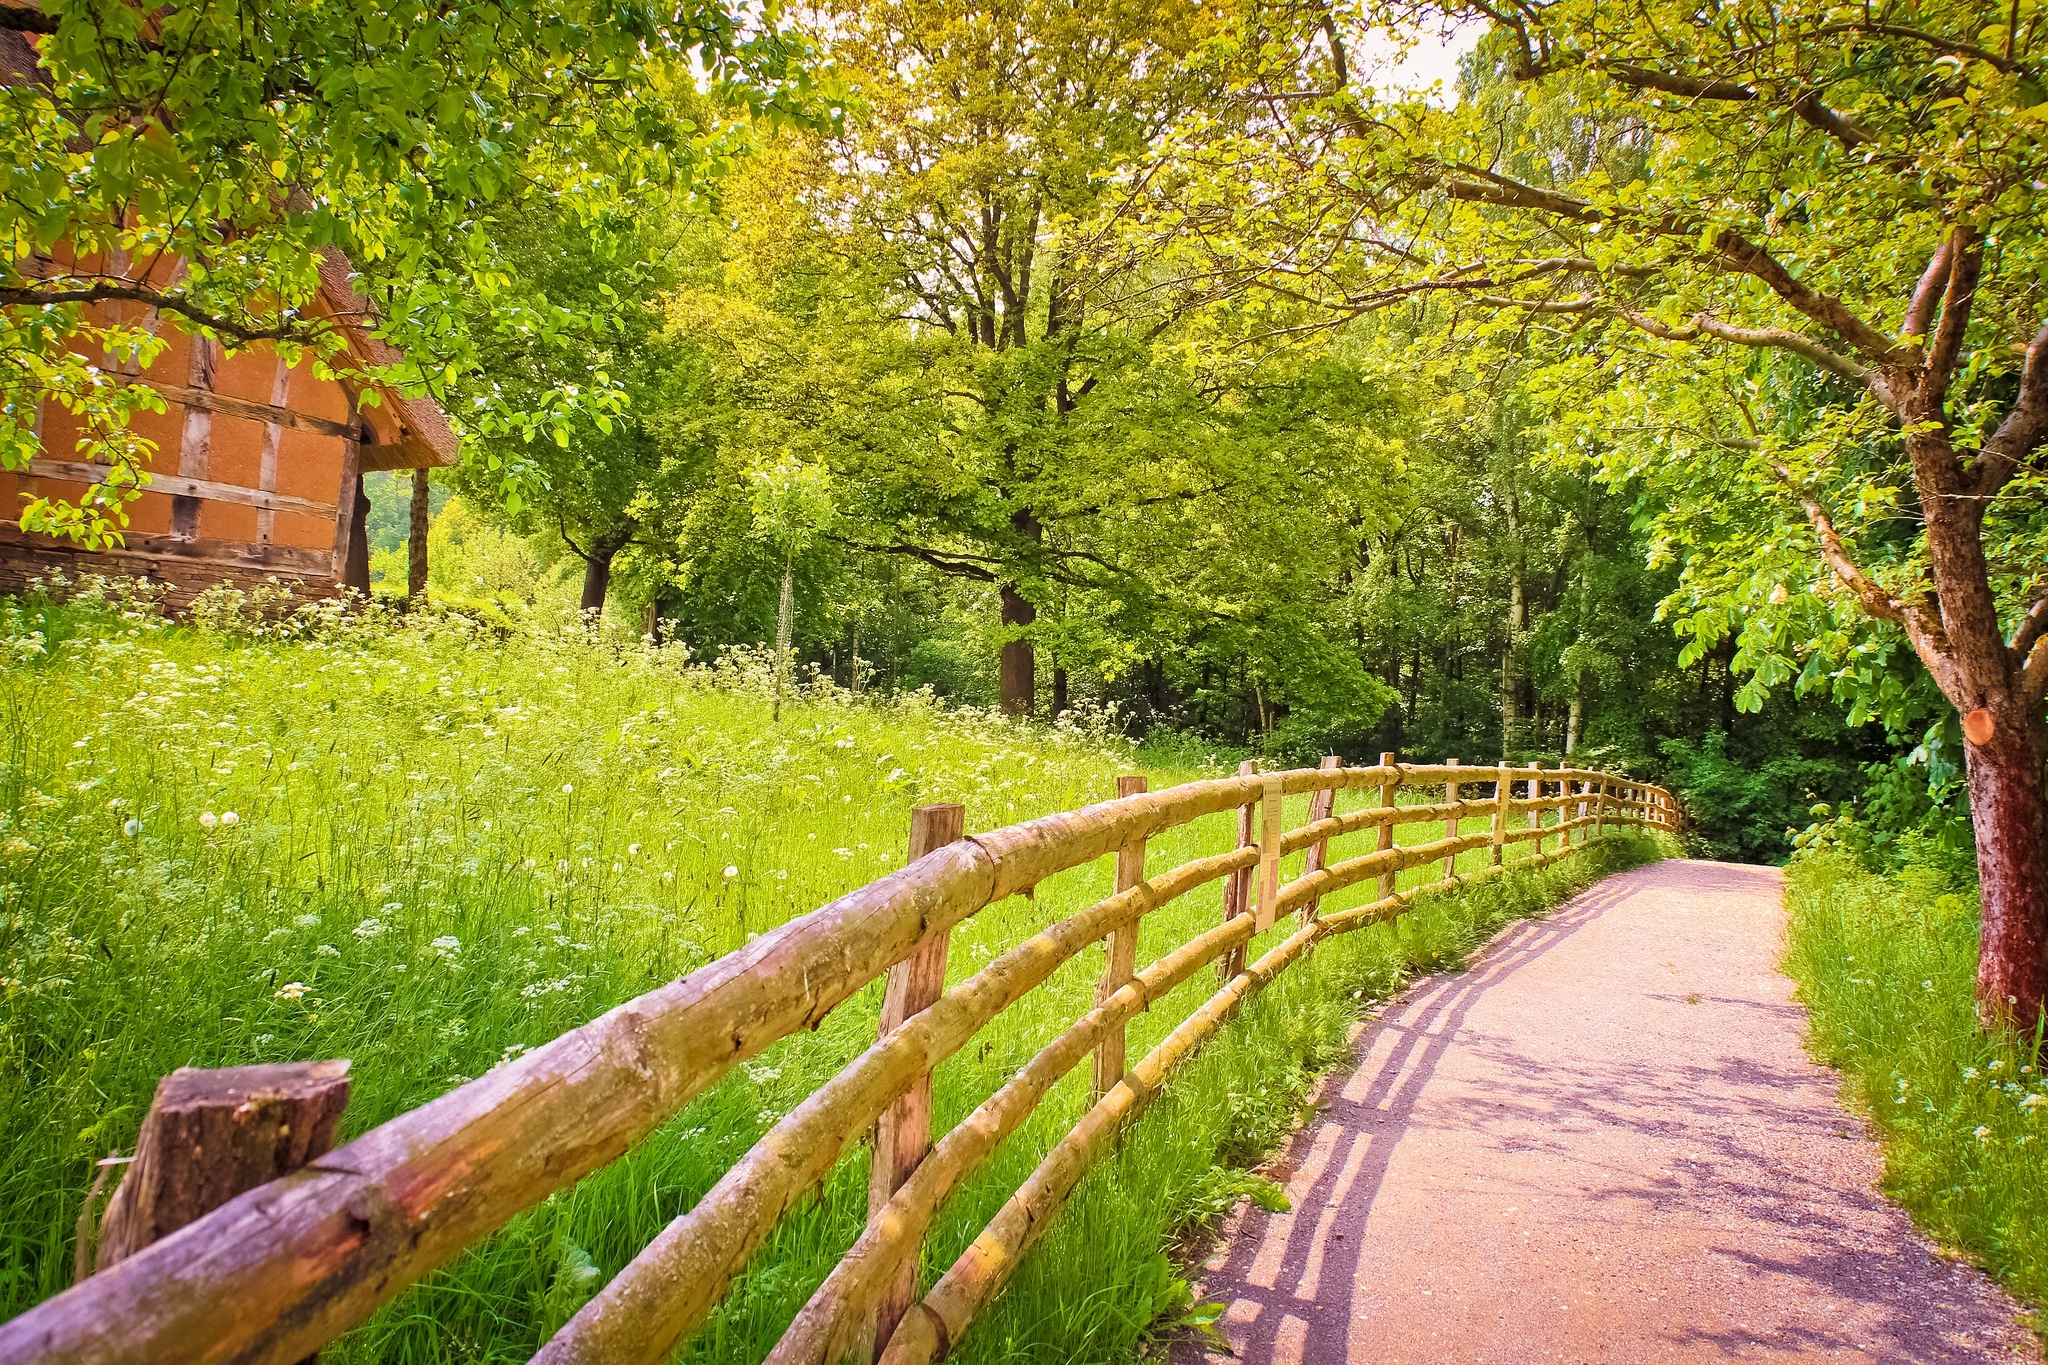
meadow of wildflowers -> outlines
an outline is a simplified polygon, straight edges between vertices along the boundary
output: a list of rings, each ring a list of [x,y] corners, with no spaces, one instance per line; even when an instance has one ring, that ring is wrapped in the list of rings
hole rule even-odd
[[[203,603],[192,625],[171,625],[135,594],[94,588],[61,605],[41,597],[0,602],[5,751],[0,776],[0,1314],[13,1314],[69,1283],[78,1215],[99,1158],[129,1149],[158,1077],[175,1068],[347,1056],[355,1063],[343,1138],[398,1114],[901,863],[913,804],[958,799],[979,830],[1112,796],[1118,772],[1148,770],[1155,787],[1220,770],[1181,757],[1164,767],[1101,724],[1029,725],[911,695],[862,700],[814,679],[772,724],[767,669],[745,654],[702,668],[687,653],[583,630],[485,627],[461,615],[311,610],[268,624],[230,594]],[[1286,1132],[1311,1074],[1338,1054],[1350,1018],[1413,972],[1449,966],[1507,916],[1537,912],[1603,871],[1656,855],[1648,841],[1614,841],[1582,857],[1420,910],[1400,926],[1336,939],[1245,1013],[1136,1130],[964,1350],[968,1360],[1121,1360],[1183,1304],[1169,1244],[1258,1184],[1241,1169]],[[325,1360],[521,1360],[778,1117],[872,1039],[880,993],[875,988],[734,1074],[624,1159],[521,1218],[323,1355]],[[685,1359],[759,1360],[864,1218],[865,1172],[858,1156],[779,1230]],[[938,1073],[938,1121],[956,1121],[1089,1003],[1100,959],[1085,953]],[[948,1211],[927,1247],[932,1269],[944,1267],[1086,1103],[1086,1075],[1073,1076]],[[1107,893],[1106,861],[985,911],[955,933],[952,971],[961,977],[1041,925]],[[1141,959],[1181,942],[1220,913],[1216,887],[1146,920]],[[1214,818],[1154,841],[1155,867],[1229,846],[1230,822]],[[1133,1056],[1155,1042],[1214,986],[1202,975],[1132,1026]]]
[[[2043,1075],[2040,1039],[1988,1033],[1976,1027],[1975,990],[1978,938],[1976,892],[1933,858],[1886,877],[1869,871],[1844,849],[1822,845],[1795,858],[1789,870],[1790,948],[1787,965],[1809,1010],[1815,1051],[1847,1074],[1845,1092],[1867,1112],[1884,1142],[1886,1190],[1939,1242],[1986,1266],[2021,1300],[2038,1308],[2048,1303],[2048,1075]]]

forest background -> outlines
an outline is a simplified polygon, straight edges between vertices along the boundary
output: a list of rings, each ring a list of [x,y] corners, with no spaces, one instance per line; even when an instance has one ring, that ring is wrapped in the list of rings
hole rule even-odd
[[[722,177],[677,192],[652,183],[592,222],[534,212],[490,226],[519,309],[478,309],[479,364],[450,396],[454,410],[545,405],[552,394],[601,395],[549,430],[473,429],[464,465],[434,476],[430,590],[445,605],[490,614],[580,607],[707,655],[787,641],[795,662],[853,688],[913,689],[1038,717],[1109,709],[1130,733],[1293,763],[1387,752],[1476,763],[1581,760],[1651,774],[1683,794],[1701,854],[1777,861],[1800,829],[1860,794],[1879,843],[1916,840],[1969,858],[1963,786],[1928,705],[1875,709],[1822,687],[1746,687],[1728,605],[1688,577],[1689,551],[1659,528],[1665,493],[1588,458],[1556,377],[1585,347],[1536,318],[1490,319],[1463,299],[1420,295],[1398,309],[1347,310],[1219,268],[1216,224],[1163,221],[1154,201],[1178,132],[1226,116],[1237,98],[1200,9],[1023,5],[825,5],[805,15],[852,98],[824,127],[754,126]],[[1528,107],[1506,71],[1504,36],[1409,28],[1425,55],[1464,52],[1454,88],[1424,91],[1424,104],[1512,104],[1532,152],[1586,164],[1628,142],[1625,123]],[[407,591],[408,484],[371,475],[373,575],[381,592]],[[1932,697],[1914,659],[1894,651],[1895,690]],[[1399,82],[1401,49],[1381,47],[1382,79]]]

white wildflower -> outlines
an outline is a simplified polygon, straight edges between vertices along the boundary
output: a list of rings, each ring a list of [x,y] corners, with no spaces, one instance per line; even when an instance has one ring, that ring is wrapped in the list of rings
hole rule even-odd
[[[274,993],[274,997],[290,1001],[296,1001],[304,997],[307,993],[309,988],[303,982],[293,981],[279,988]]]
[[[739,874],[739,870],[736,865],[728,865],[723,869],[723,874],[727,879],[736,878]]]

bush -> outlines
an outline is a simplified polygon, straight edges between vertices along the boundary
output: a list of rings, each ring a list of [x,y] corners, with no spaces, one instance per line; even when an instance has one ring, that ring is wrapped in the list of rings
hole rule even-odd
[[[1780,862],[1792,851],[1791,829],[1807,822],[1811,805],[1818,800],[1834,800],[1855,790],[1855,768],[1835,758],[1808,758],[1792,752],[1749,763],[1727,752],[1727,735],[1715,731],[1696,744],[1683,738],[1666,741],[1662,747],[1670,787],[1682,801],[1688,816],[1687,850],[1695,856],[1739,862]]]

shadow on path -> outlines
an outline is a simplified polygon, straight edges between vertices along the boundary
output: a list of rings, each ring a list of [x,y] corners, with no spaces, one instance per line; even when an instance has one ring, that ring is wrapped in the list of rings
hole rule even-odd
[[[1929,1363],[2009,1358],[2029,1348],[2008,1301],[1975,1272],[1939,1261],[1912,1235],[1905,1216],[1875,1193],[1876,1153],[1835,1101],[1836,1079],[1803,1055],[1804,1015],[1774,966],[1783,930],[1776,869],[1669,862],[1608,879],[1547,918],[1511,927],[1464,973],[1425,980],[1357,1038],[1357,1069],[1327,1084],[1318,1121],[1296,1136],[1282,1160],[1290,1213],[1244,1212],[1204,1271],[1203,1296],[1230,1305],[1224,1328],[1240,1361],[1320,1365],[1409,1361],[1825,1359]],[[1180,1365],[1229,1359],[1183,1341],[1173,1353]]]

